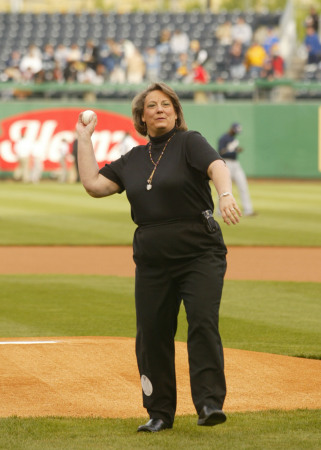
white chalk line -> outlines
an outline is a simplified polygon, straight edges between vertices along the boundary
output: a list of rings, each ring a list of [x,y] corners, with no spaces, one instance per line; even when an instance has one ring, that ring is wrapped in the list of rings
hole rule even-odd
[[[42,344],[55,344],[59,342],[60,341],[0,341],[0,345],[25,345]]]

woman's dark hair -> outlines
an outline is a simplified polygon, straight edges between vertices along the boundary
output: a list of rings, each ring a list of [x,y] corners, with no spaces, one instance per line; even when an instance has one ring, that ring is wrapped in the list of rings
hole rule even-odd
[[[132,115],[135,129],[142,135],[145,136],[147,135],[147,128],[146,123],[142,121],[142,115],[143,115],[145,99],[149,93],[156,90],[161,91],[169,97],[172,103],[177,116],[176,123],[176,129],[184,131],[188,129],[183,115],[183,111],[178,96],[173,89],[164,83],[158,82],[151,85],[143,91],[135,96],[132,102]]]

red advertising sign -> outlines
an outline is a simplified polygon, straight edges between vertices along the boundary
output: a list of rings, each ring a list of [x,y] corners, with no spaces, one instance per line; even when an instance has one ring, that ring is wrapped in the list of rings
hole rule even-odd
[[[6,118],[1,121],[0,152],[0,170],[15,170],[18,161],[17,152],[23,138],[24,144],[24,151],[32,156],[36,155],[42,159],[44,170],[53,170],[59,167],[61,143],[67,141],[72,151],[72,144],[76,138],[75,127],[79,114],[86,108],[75,108],[53,108],[27,112]],[[118,158],[131,148],[137,145],[146,143],[145,139],[137,133],[130,118],[116,113],[95,109],[98,118],[98,122],[95,131],[92,136],[93,145],[97,161],[100,167]],[[126,149],[123,141],[126,135]]]

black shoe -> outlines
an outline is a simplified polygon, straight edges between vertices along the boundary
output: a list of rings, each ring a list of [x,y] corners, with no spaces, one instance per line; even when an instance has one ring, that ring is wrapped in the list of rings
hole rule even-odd
[[[227,420],[225,413],[221,410],[212,408],[213,407],[204,406],[201,411],[199,415],[199,418],[197,424],[201,426],[212,426],[223,423]]]
[[[167,429],[172,428],[172,425],[169,425],[165,423],[162,419],[150,419],[147,423],[138,427],[137,431],[139,432],[143,431],[144,432],[158,432]]]

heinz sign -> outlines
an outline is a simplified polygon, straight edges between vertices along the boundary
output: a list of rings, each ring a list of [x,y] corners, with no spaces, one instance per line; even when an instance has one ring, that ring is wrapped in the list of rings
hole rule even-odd
[[[79,114],[86,108],[54,108],[22,113],[2,120],[1,125],[0,148],[0,169],[5,170],[14,170],[17,164],[17,154],[16,149],[17,143],[23,138],[28,141],[31,153],[34,149],[40,155],[44,165],[44,170],[56,169],[59,165],[60,151],[60,145],[64,139],[70,144],[70,152],[73,143],[76,138],[75,129]],[[93,145],[97,161],[100,167],[106,163],[114,160],[124,153],[122,142],[126,132],[130,135],[127,139],[128,148],[141,144],[145,144],[146,140],[137,133],[130,118],[116,113],[94,109],[99,119],[92,138]]]

